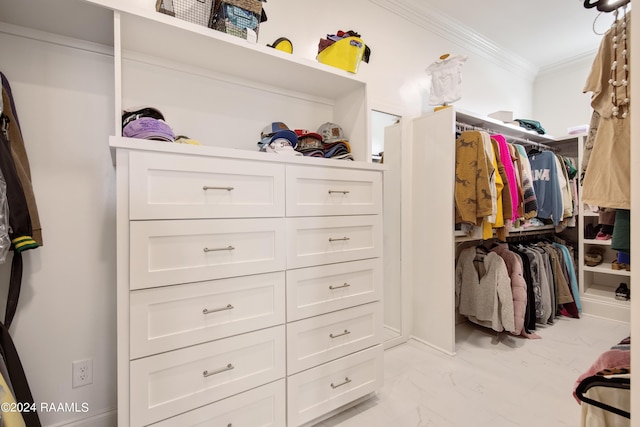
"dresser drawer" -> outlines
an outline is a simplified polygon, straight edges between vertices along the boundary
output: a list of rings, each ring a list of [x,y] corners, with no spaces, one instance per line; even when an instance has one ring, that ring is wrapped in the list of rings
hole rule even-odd
[[[226,427],[230,426],[237,427],[286,427],[286,414],[285,407],[286,403],[285,386],[285,379],[276,382],[268,384],[223,400],[154,424],[153,427],[196,427],[215,426]]]
[[[129,189],[130,219],[222,218],[239,217],[284,217],[284,165],[230,159],[162,153],[130,152]]]
[[[289,375],[370,347],[382,342],[382,311],[380,302],[372,303],[343,310],[294,322],[287,323],[287,371]]]
[[[381,388],[383,383],[383,352],[382,345],[374,347],[300,373],[288,377],[288,427],[299,426]]]
[[[130,289],[138,289],[151,287],[284,270],[286,261],[285,246],[284,219],[278,218],[265,219],[205,220],[149,221],[130,221]]]
[[[182,349],[132,361],[130,367],[131,421],[133,425],[146,425],[190,410],[275,380],[283,377],[285,372],[285,337],[284,326],[275,327]]]
[[[286,216],[356,215],[363,214],[378,214],[382,212],[382,176],[381,172],[332,168],[286,165]]]
[[[272,273],[171,286],[132,291],[130,297],[130,356],[133,359],[157,353],[285,323],[285,272]]]
[[[296,268],[380,257],[382,253],[382,226],[381,215],[368,215],[366,216],[327,217],[287,218],[287,268]]]
[[[286,272],[287,320],[293,321],[350,307],[375,301],[381,299],[383,273],[380,259],[370,259],[361,261],[356,261],[290,270]]]

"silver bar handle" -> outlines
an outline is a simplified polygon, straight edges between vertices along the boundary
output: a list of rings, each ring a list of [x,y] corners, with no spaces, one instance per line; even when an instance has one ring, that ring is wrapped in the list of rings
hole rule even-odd
[[[235,250],[235,247],[231,246],[226,246],[228,247],[220,248],[208,248],[206,247],[202,250],[206,253],[208,252],[223,251],[230,251]]]
[[[234,190],[234,187],[227,187],[209,186],[203,186],[203,190],[207,191],[208,190],[223,190],[230,191]]]
[[[208,377],[214,375],[234,369],[234,367],[230,362],[226,367],[218,369],[213,371],[209,371],[207,370],[203,371],[203,377]]]
[[[345,377],[345,381],[339,384],[335,385],[332,383],[330,384],[333,389],[335,389],[342,386],[347,384],[353,381],[347,377]]]
[[[333,339],[350,334],[351,332],[346,329],[343,331],[345,332],[335,335],[331,333],[329,336]]]
[[[344,285],[336,286],[330,285],[329,288],[330,290],[334,290],[344,288],[350,287],[351,285],[347,283],[342,284]]]
[[[210,310],[206,308],[202,310],[203,314],[207,314],[224,311],[233,309],[234,307],[233,305],[229,304],[226,306],[221,308]]]
[[[337,193],[339,194],[343,194],[345,195],[350,193],[350,191],[346,190],[328,190],[328,193],[331,194]]]
[[[351,239],[348,237],[343,237],[341,238],[329,238],[329,242],[342,241],[347,241]]]

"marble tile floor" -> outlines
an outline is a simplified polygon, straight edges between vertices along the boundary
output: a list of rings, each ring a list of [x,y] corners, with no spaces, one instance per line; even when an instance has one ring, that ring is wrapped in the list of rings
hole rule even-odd
[[[370,399],[320,423],[316,427],[529,427],[580,426],[580,406],[571,395],[575,381],[601,354],[630,334],[630,325],[584,315],[580,319],[560,318],[552,325],[538,328],[539,340],[529,340],[496,333],[469,323],[458,324],[456,332],[456,356],[449,356],[413,340],[385,351],[385,381],[383,389]]]

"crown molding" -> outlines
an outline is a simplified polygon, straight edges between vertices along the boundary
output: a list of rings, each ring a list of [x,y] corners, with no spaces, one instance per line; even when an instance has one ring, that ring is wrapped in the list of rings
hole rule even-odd
[[[594,49],[589,51],[579,54],[561,61],[555,62],[551,64],[541,67],[536,78],[543,77],[548,74],[551,74],[566,68],[577,66],[585,66],[590,67],[592,64],[597,54],[598,49]]]
[[[534,80],[539,71],[538,67],[513,52],[509,51],[454,19],[448,16],[433,10],[419,1],[413,0],[368,0],[371,2],[401,17],[462,47],[479,55],[532,81]]]

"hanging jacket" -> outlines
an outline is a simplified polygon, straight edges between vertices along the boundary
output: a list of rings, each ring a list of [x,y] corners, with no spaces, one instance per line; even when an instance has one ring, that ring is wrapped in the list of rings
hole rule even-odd
[[[515,331],[513,300],[509,276],[506,265],[500,256],[493,252],[485,253],[473,247],[462,250],[456,265],[456,282],[455,289],[456,305],[460,314],[466,316],[473,322],[500,332],[504,330],[511,332]],[[478,262],[480,271],[476,268],[474,262]]]
[[[31,225],[31,237],[37,242],[39,247],[43,244],[41,227],[38,210],[32,185],[30,167],[15,105],[10,85],[5,75],[0,72],[0,76],[2,83],[3,112],[10,120],[8,131],[9,148],[27,204]]]
[[[524,327],[527,302],[527,285],[524,278],[522,262],[519,256],[510,250],[507,243],[502,243],[492,248],[491,251],[496,253],[504,260],[510,280],[513,301],[514,317],[514,327],[513,334],[520,335]]]
[[[511,205],[511,215],[508,217],[514,222],[518,219],[518,188],[515,173],[514,166],[508,146],[505,137],[499,134],[491,135],[491,136],[498,144],[500,158],[505,170],[509,188]]]
[[[37,248],[39,244],[33,237],[32,219],[30,215],[29,202],[24,189],[26,185],[21,184],[20,173],[26,176],[30,174],[20,130],[11,91],[4,75],[0,73],[2,84],[2,129],[0,129],[0,168],[6,183],[6,196],[9,208],[9,221],[10,231],[9,236],[12,243],[13,254],[9,287],[5,312],[5,323],[0,322],[0,351],[5,361],[11,384],[15,392],[15,401],[25,405],[34,405],[34,400],[16,348],[10,336],[9,329],[17,309],[20,292],[23,270],[22,253],[29,249]],[[23,412],[24,421],[27,427],[41,427],[37,411]],[[35,200],[31,191],[32,202],[35,208]],[[15,150],[11,147],[15,141]],[[30,188],[30,178],[27,186]]]
[[[456,161],[454,194],[456,213],[456,223],[462,222],[475,225],[481,225],[484,217],[492,215],[492,202],[489,178],[489,166],[484,147],[481,133],[477,131],[464,131],[456,141]]]

